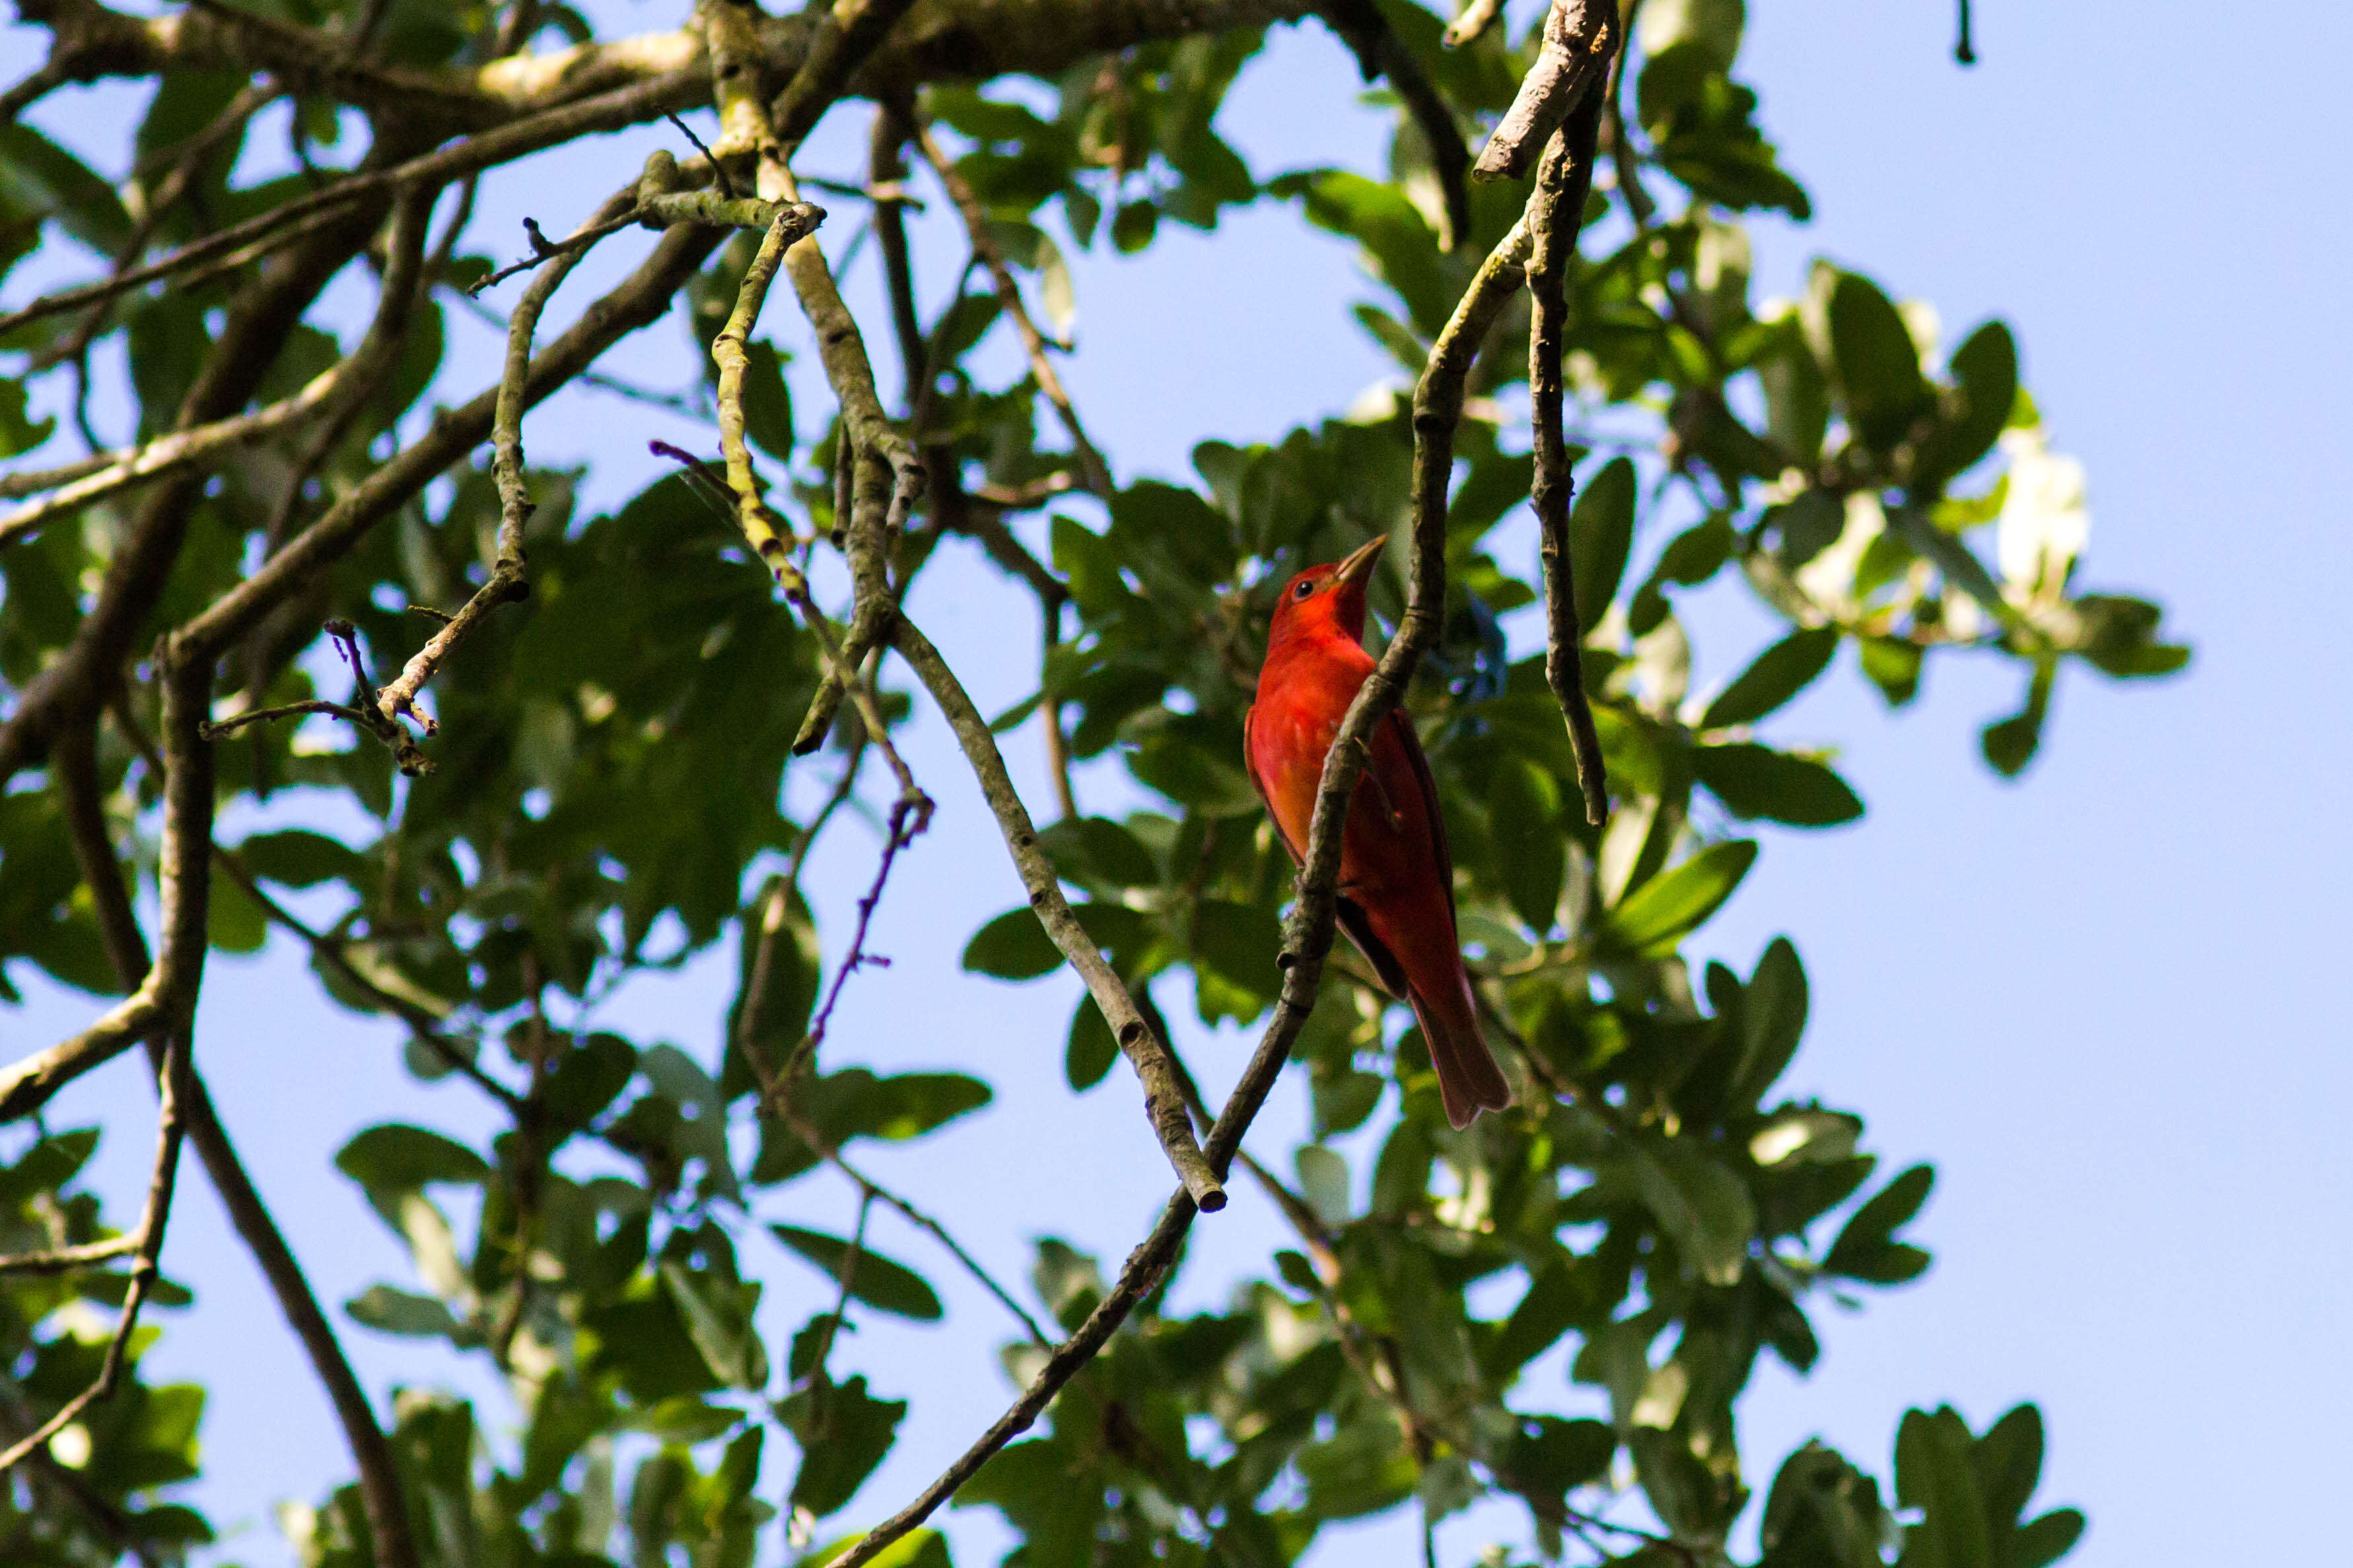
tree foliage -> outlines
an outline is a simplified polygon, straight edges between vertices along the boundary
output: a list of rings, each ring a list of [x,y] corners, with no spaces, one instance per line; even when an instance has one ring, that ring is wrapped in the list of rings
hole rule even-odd
[[[1541,576],[1503,543],[1535,479],[1523,400],[1531,310],[1516,282],[1471,363],[1436,535],[1417,536],[1416,445],[1430,435],[1407,392],[1377,390],[1262,447],[1207,438],[1183,482],[1117,481],[1052,372],[1074,248],[1152,247],[1162,227],[1277,205],[1359,247],[1374,285],[1353,310],[1412,386],[1527,201],[1525,182],[1465,182],[1468,150],[1540,64],[1542,26],[1456,26],[1406,0],[871,0],[789,16],[705,0],[691,24],[629,44],[566,5],[196,5],[157,24],[93,0],[21,0],[54,37],[50,65],[10,95],[0,135],[0,261],[51,280],[90,252],[113,279],[79,295],[19,290],[0,326],[0,997],[36,968],[109,1009],[0,1081],[0,1444],[53,1427],[0,1483],[0,1542],[12,1562],[171,1561],[210,1539],[185,1500],[205,1394],[138,1375],[156,1329],[132,1321],[186,1303],[141,1250],[169,1217],[169,1181],[135,1222],[78,1184],[97,1130],[40,1114],[56,1089],[143,1043],[167,1089],[161,1170],[183,1131],[265,1266],[275,1232],[241,1179],[189,1040],[206,948],[292,939],[339,1004],[406,1029],[410,1070],[464,1076],[512,1121],[486,1146],[396,1124],[362,1131],[335,1161],[415,1260],[308,1327],[298,1266],[270,1281],[330,1388],[355,1331],[441,1340],[502,1373],[512,1409],[417,1389],[339,1407],[358,1477],[288,1527],[305,1562],[410,1566],[828,1561],[902,1500],[860,1489],[910,1424],[926,1418],[905,1369],[860,1364],[844,1329],[866,1314],[941,1319],[940,1270],[978,1267],[920,1208],[860,1173],[873,1143],[918,1139],[989,1104],[987,1083],[947,1062],[895,1077],[837,1064],[824,1037],[895,856],[918,852],[929,816],[889,735],[919,704],[950,700],[894,629],[901,597],[949,535],[971,537],[1038,599],[1046,631],[1034,696],[987,725],[958,724],[976,765],[989,740],[1043,739],[1062,807],[1042,830],[994,797],[1030,905],[982,926],[964,949],[976,974],[1020,983],[1100,953],[1064,1040],[1018,1042],[1077,1094],[1187,1093],[1162,1006],[1186,997],[1202,1024],[1256,1026],[1303,952],[1294,884],[1240,765],[1241,729],[1276,587],[1388,531],[1386,626],[1443,580],[1408,706],[1430,755],[1453,844],[1461,926],[1520,1104],[1458,1133],[1407,1014],[1345,952],[1323,973],[1291,1069],[1309,1075],[1313,1136],[1282,1163],[1245,1163],[1297,1239],[1217,1310],[1166,1310],[1166,1271],[1108,1278],[1050,1237],[1026,1282],[985,1281],[1026,1325],[1008,1371],[1053,1396],[1029,1431],[979,1451],[955,1504],[998,1512],[1020,1541],[1011,1561],[1279,1565],[1305,1554],[1327,1523],[1416,1507],[1432,1523],[1489,1497],[1523,1506],[1527,1526],[1486,1560],[2036,1568],[2078,1536],[2082,1515],[2036,1503],[2041,1417],[2022,1405],[1979,1431],[1949,1407],[1894,1416],[1892,1464],[1813,1443],[1760,1468],[1736,1415],[1760,1354],[1803,1373],[1820,1353],[1813,1319],[1929,1266],[1908,1230],[1934,1181],[1885,1172],[1858,1115],[1777,1088],[1800,1047],[1809,981],[1778,938],[1745,971],[1683,955],[1753,867],[1753,823],[1830,828],[1862,815],[1832,756],[1788,743],[1775,716],[1843,667],[1910,703],[1930,662],[1963,653],[2015,668],[2020,708],[1983,731],[1987,763],[2027,767],[2063,665],[2140,678],[2184,662],[2142,599],[2085,589],[2082,472],[2050,447],[2009,328],[1992,321],[1948,340],[1860,270],[1817,263],[1802,299],[1754,297],[1746,224],[1810,215],[1741,77],[1739,0],[1654,0],[1591,91],[1582,250],[1568,263],[1564,331],[1581,675],[1612,788],[1596,826],[1539,648]],[[691,400],[734,422],[723,465],[692,460],[606,516],[573,505],[495,392],[450,384],[442,336],[493,268],[466,222],[476,175],[600,130],[674,111],[718,148],[648,170],[607,215],[647,259],[537,343],[543,369],[506,387],[516,401],[643,326],[740,345]],[[1221,100],[1274,26],[1329,26],[1395,106],[1388,176],[1252,168],[1219,129]],[[828,226],[870,229],[895,309],[865,336],[899,352],[914,393],[884,410],[813,245],[783,246],[791,144],[831,111],[876,118],[872,182]],[[627,1037],[575,1022],[631,978],[726,942],[740,955],[726,1018],[682,1044]],[[799,880],[809,844],[863,797],[889,835],[846,956],[829,973]],[[61,85],[116,76],[153,81],[129,171],[15,117]],[[1719,689],[1696,691],[1681,605],[1727,576],[1787,625]],[[924,192],[973,264],[944,310],[925,318],[904,283],[909,217],[897,191]],[[849,1181],[862,1194],[851,1236],[754,1220],[796,1184]],[[93,351],[119,343],[137,430],[107,451],[83,413]],[[754,1312],[779,1270],[814,1270],[838,1297],[783,1343]],[[1116,758],[1147,808],[1110,816],[1077,799],[1070,770]],[[364,831],[290,826],[290,791],[334,791]],[[339,334],[320,300],[340,278],[375,290],[374,324]],[[782,365],[822,357],[841,411],[795,407]],[[788,816],[789,768],[839,781],[820,813]],[[940,1568],[935,1520],[871,1560]],[[815,562],[845,551],[856,596],[821,606]]]

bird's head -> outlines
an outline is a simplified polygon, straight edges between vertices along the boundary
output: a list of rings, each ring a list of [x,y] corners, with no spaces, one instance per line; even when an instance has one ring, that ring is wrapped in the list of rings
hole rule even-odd
[[[1361,644],[1366,611],[1366,584],[1379,560],[1387,535],[1375,537],[1339,562],[1314,566],[1296,574],[1286,585],[1273,611],[1269,634],[1271,647],[1303,637],[1340,635]]]

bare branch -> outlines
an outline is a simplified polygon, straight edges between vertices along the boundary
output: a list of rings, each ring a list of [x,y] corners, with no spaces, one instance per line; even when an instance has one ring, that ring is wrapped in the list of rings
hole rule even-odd
[[[1457,48],[1473,43],[1503,16],[1503,0],[1467,0],[1441,37],[1443,44],[1450,48]]]
[[[1226,1204],[1222,1182],[1204,1157],[1194,1137],[1166,1044],[1147,1025],[1125,986],[1080,922],[1061,890],[1056,871],[1037,841],[1034,825],[1012,784],[988,725],[939,652],[902,615],[893,634],[894,645],[932,694],[971,763],[1042,927],[1082,978],[1144,1087],[1147,1119],[1187,1194],[1187,1202],[1213,1213]]]
[[[163,592],[202,493],[191,475],[174,475],[148,492],[109,563],[95,597],[65,651],[21,689],[16,710],[0,729],[0,784],[42,755],[56,730],[89,721],[119,678],[121,666]],[[182,430],[230,416],[248,401],[317,294],[372,236],[386,209],[371,202],[338,219],[335,226],[311,237],[274,263],[256,287],[239,295],[173,422]]]
[[[181,1102],[187,1068],[187,1027],[183,1025],[172,1031],[158,1077],[160,1107],[157,1148],[141,1222],[132,1239],[135,1255],[116,1327],[97,1379],[27,1435],[0,1453],[0,1476],[37,1452],[45,1452],[49,1440],[79,1417],[84,1409],[111,1398],[115,1393],[140,1312],[158,1276],[158,1262],[175,1185],[184,1124]]]
[[[1539,58],[1524,78],[1517,95],[1472,170],[1473,179],[1521,178],[1527,173],[1553,132],[1603,80],[1620,30],[1616,0],[1554,0],[1546,19]]]
[[[195,713],[185,713],[191,728],[185,756],[171,759],[165,773],[165,811],[159,875],[164,932],[161,961],[149,969],[143,959],[127,998],[79,1034],[14,1065],[0,1079],[0,1122],[33,1115],[69,1082],[144,1039],[185,1030],[191,1023],[206,948],[206,911],[212,809],[209,754],[194,737]],[[76,775],[88,766],[86,729],[60,760],[61,783],[70,803],[80,787]],[[104,846],[105,826],[94,805],[68,813],[78,850],[87,855],[91,833]],[[184,676],[166,680],[167,702],[200,700],[201,689]],[[136,923],[130,922],[129,934],[137,940]],[[119,942],[121,930],[104,933]]]
[[[330,1396],[353,1453],[378,1568],[418,1568],[399,1479],[391,1451],[310,1287],[238,1160],[200,1078],[190,1067],[182,1086],[187,1132],[240,1237],[252,1252]],[[210,752],[195,730],[207,698],[207,666],[164,659],[165,831],[161,878],[164,891],[164,959],[158,971],[174,968],[174,952],[194,942],[200,955],[206,937],[213,781]],[[76,769],[70,749],[60,773],[78,863],[95,902],[111,963],[125,986],[146,986],[150,960],[99,806],[95,772]],[[161,1075],[164,1047],[151,1039],[147,1053]]]
[[[1590,184],[1605,94],[1591,93],[1548,143],[1528,205],[1531,246],[1526,272],[1532,304],[1529,374],[1533,408],[1535,472],[1530,500],[1539,523],[1547,615],[1546,679],[1564,714],[1577,760],[1578,781],[1588,825],[1600,826],[1607,809],[1607,770],[1583,680],[1580,630],[1567,530],[1574,485],[1563,427],[1563,340],[1567,313],[1565,279]]]
[[[229,266],[261,252],[239,247],[259,247],[290,226],[308,222],[340,223],[332,215],[370,196],[380,199],[399,189],[429,189],[586,135],[622,129],[691,100],[691,77],[662,77],[521,119],[389,167],[364,169],[187,245],[152,263],[107,280],[49,294],[0,319],[0,333],[26,322],[115,296],[133,287],[227,257]]]
[[[47,521],[128,487],[209,461],[231,450],[315,419],[332,420],[373,389],[380,371],[397,355],[420,287],[421,264],[433,193],[406,196],[396,207],[388,262],[375,315],[358,349],[290,396],[248,414],[175,431],[132,449],[100,455],[58,468],[0,479],[0,494],[37,494],[62,482],[63,488],[0,516],[0,548],[16,541]]]
[[[393,512],[490,436],[497,394],[494,386],[459,407],[440,413],[427,435],[383,465],[248,578],[182,628],[175,638],[184,647],[213,653],[227,646],[316,572],[342,556],[378,521]],[[678,289],[716,246],[721,231],[683,226],[669,230],[646,261],[623,282],[587,308],[576,322],[533,359],[526,396],[533,405],[579,373],[619,339],[662,316]]]
[[[501,503],[497,553],[488,580],[405,665],[399,675],[374,696],[375,711],[395,726],[403,716],[416,719],[428,737],[438,732],[438,721],[416,707],[416,697],[457,645],[501,605],[529,598],[523,529],[535,505],[529,498],[523,468],[521,428],[531,372],[531,347],[539,319],[558,288],[602,235],[612,232],[615,220],[636,212],[635,186],[612,197],[534,279],[512,311],[501,380],[493,405],[493,475]]]

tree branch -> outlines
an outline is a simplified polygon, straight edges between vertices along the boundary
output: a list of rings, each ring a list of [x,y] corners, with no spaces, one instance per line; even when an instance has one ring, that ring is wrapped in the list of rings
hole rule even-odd
[[[160,1104],[157,1144],[149,1189],[140,1225],[132,1238],[135,1253],[117,1324],[97,1379],[26,1435],[0,1453],[0,1476],[37,1452],[45,1453],[48,1441],[93,1405],[110,1399],[116,1390],[139,1314],[158,1276],[158,1263],[174,1194],[184,1127],[181,1101],[188,1055],[187,1030],[184,1025],[171,1033],[158,1077]]]
[[[535,508],[526,488],[521,431],[531,371],[531,346],[539,319],[558,288],[584,258],[610,220],[638,209],[635,185],[609,199],[543,271],[535,276],[512,311],[501,379],[493,403],[493,475],[501,507],[496,556],[488,580],[406,664],[397,678],[373,695],[374,709],[386,722],[396,724],[403,716],[415,718],[428,737],[438,732],[438,721],[416,707],[416,697],[458,645],[501,605],[530,597],[522,530]]]
[[[1033,823],[1014,787],[987,721],[934,646],[902,615],[893,636],[895,647],[932,694],[975,771],[1036,912],[1050,939],[1081,976],[1145,1089],[1146,1117],[1172,1167],[1184,1184],[1188,1202],[1214,1213],[1227,1202],[1221,1181],[1195,1141],[1166,1044],[1147,1025],[1124,984],[1080,922],[1060,889],[1059,877],[1038,842]]]
[[[392,513],[489,437],[492,425],[498,388],[490,388],[458,408],[441,412],[425,436],[384,464],[249,576],[183,627],[174,639],[188,649],[215,654],[248,630],[271,608],[313,574],[346,552],[379,521]],[[577,374],[619,339],[664,315],[679,288],[717,245],[723,231],[696,226],[671,227],[637,271],[586,309],[577,321],[533,359],[526,389],[526,401],[533,405]]]
[[[185,1129],[235,1227],[256,1258],[331,1400],[353,1454],[379,1568],[418,1568],[398,1473],[388,1444],[301,1271],[240,1163],[199,1076],[189,1067],[184,1080]],[[164,674],[165,831],[163,865],[164,948],[159,972],[174,965],[174,950],[193,939],[200,954],[206,937],[213,781],[210,752],[195,729],[206,700],[210,667],[160,658]],[[149,959],[100,807],[95,771],[79,772],[69,751],[61,776],[79,867],[93,898],[111,963],[125,987],[148,984]],[[148,1055],[161,1073],[165,1048],[151,1039]],[[186,824],[175,836],[174,819]]]
[[[1538,521],[1547,615],[1546,679],[1564,714],[1574,750],[1587,822],[1599,827],[1607,810],[1607,770],[1585,687],[1568,525],[1574,486],[1563,425],[1563,339],[1567,315],[1565,277],[1588,194],[1605,94],[1591,92],[1546,147],[1528,205],[1531,247],[1526,276],[1532,301],[1529,374],[1534,432],[1534,478],[1530,500]]]
[[[0,479],[0,495],[34,495],[62,486],[36,500],[0,516],[0,548],[16,542],[58,515],[70,512],[123,489],[219,458],[237,447],[259,441],[301,424],[340,419],[342,409],[364,398],[401,346],[414,304],[421,293],[422,257],[434,195],[407,195],[396,207],[389,255],[376,312],[358,348],[290,396],[248,414],[181,429],[133,448],[97,455],[49,470]]]
[[[1524,78],[1517,94],[1472,170],[1472,177],[1482,180],[1524,177],[1554,132],[1602,81],[1620,31],[1616,0],[1554,0],[1546,18],[1539,58]]]

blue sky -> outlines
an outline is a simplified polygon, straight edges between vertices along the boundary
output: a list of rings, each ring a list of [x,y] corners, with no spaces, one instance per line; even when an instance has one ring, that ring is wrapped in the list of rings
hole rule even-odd
[[[1808,1382],[1768,1370],[1746,1405],[1746,1448],[1760,1470],[1812,1432],[1883,1466],[1901,1408],[1951,1400],[1980,1426],[2021,1397],[2042,1403],[2052,1436],[2043,1498],[2089,1510],[2084,1568],[2202,1558],[2293,1561],[2335,1535],[2343,1407],[2353,1395],[2353,1160],[2339,1131],[2353,1084],[2336,996],[2352,851],[2338,799],[2348,747],[2338,587],[2353,571],[2353,446],[2343,434],[2353,120],[2337,79],[2353,46],[2353,10],[2269,5],[2229,19],[2183,3],[1978,6],[1978,68],[1952,64],[1950,5],[1927,0],[1757,5],[1744,68],[1818,221],[1759,230],[1759,280],[1788,293],[1820,253],[1936,304],[1950,334],[1994,313],[2012,322],[2053,441],[2090,469],[2090,582],[2158,596],[2199,657],[2185,679],[2123,689],[2071,668],[2041,759],[2019,784],[1997,782],[1976,760],[1975,726],[2015,706],[2009,673],[1964,665],[1937,669],[1918,706],[1894,718],[1845,670],[1775,721],[1784,740],[1835,742],[1871,813],[1835,834],[1781,833],[1704,944],[1746,966],[1777,931],[1797,941],[1813,980],[1814,1016],[1790,1084],[1862,1110],[1890,1161],[1936,1160],[1941,1181],[1919,1229],[1938,1260],[1923,1283],[1822,1323],[1828,1353]],[[828,1048],[881,1066],[965,1066],[1000,1086],[997,1108],[935,1141],[873,1161],[1008,1274],[1048,1230],[1115,1259],[1142,1230],[1167,1183],[1121,1078],[1073,1102],[1060,1081],[1072,980],[1003,987],[956,972],[963,937],[1020,896],[976,795],[935,724],[918,722],[910,750],[942,813],[892,887],[875,937],[895,967],[849,987]],[[1196,439],[1264,437],[1343,406],[1388,367],[1345,312],[1372,292],[1347,250],[1273,207],[1199,238],[1179,230],[1140,261],[1075,258],[1082,341],[1068,380],[1121,476],[1180,475]],[[405,1257],[326,1160],[353,1129],[394,1117],[487,1134],[465,1090],[406,1080],[391,1031],[357,1025],[322,1002],[294,957],[215,963],[197,1047],[224,1113],[324,1299],[407,1276]],[[164,1261],[200,1298],[169,1324],[153,1365],[212,1381],[204,1499],[241,1563],[287,1561],[267,1511],[347,1473],[327,1407],[203,1183],[187,1184]],[[855,1507],[867,1519],[897,1505],[1004,1403],[989,1303],[939,1269],[952,1329],[871,1328],[853,1352],[881,1386],[920,1390],[912,1433]],[[1381,126],[1355,107],[1354,64],[1325,33],[1287,32],[1244,79],[1223,121],[1261,174],[1307,163],[1373,164]],[[933,569],[913,607],[992,711],[1026,693],[1028,608],[959,560]],[[649,132],[554,158],[490,193],[493,237],[584,210],[652,144]],[[55,1114],[114,1125],[102,1177],[127,1214],[142,1178],[150,1094],[126,1064],[73,1088]],[[556,462],[685,435],[633,405],[580,397],[526,426],[535,461]],[[703,1052],[725,1004],[722,964],[622,996],[607,1017]],[[1247,1197],[1202,1227],[1179,1300],[1209,1301],[1274,1240],[1274,1222]],[[1730,587],[1697,605],[1702,683],[1736,671],[1765,627]],[[431,1353],[350,1327],[344,1339],[372,1389],[448,1375]],[[35,1048],[89,1016],[89,1000],[48,991],[0,1024],[0,1056]],[[871,871],[873,841],[853,830],[827,841],[811,874],[843,913]],[[632,374],[673,385],[695,374],[682,333],[665,325],[628,350]],[[822,1281],[783,1256],[764,1261],[778,1322],[818,1305]],[[846,1223],[851,1200],[813,1178],[765,1216]],[[93,135],[121,100],[95,92],[54,100],[40,122]],[[1324,1548],[1320,1561],[1404,1558],[1405,1537],[1377,1524]],[[863,146],[846,115],[803,162],[848,174]],[[1191,1038],[1187,1056],[1216,1084],[1240,1067],[1237,1041]],[[461,338],[466,390],[493,374],[490,338]],[[951,1520],[971,1562],[999,1537],[987,1516]],[[646,477],[628,458],[604,470],[594,498],[616,500]],[[1270,1147],[1304,1123],[1290,1089],[1267,1111]],[[1440,1534],[1446,1561],[1471,1557],[1485,1515]],[[1045,797],[1033,744],[1015,746],[1025,790]],[[12,28],[0,46],[13,80],[34,35]],[[619,25],[666,26],[668,5],[628,8]],[[1098,776],[1082,793],[1115,805],[1123,786]],[[954,263],[931,247],[928,287]]]

